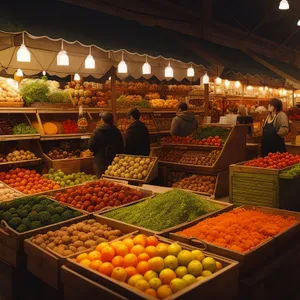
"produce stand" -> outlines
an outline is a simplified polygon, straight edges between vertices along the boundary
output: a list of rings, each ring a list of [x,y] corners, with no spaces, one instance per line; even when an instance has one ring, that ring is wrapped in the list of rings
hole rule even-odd
[[[190,286],[165,299],[193,299],[201,295],[201,299],[232,299],[236,296],[238,292],[237,288],[238,284],[238,263],[232,260],[204,251],[203,253],[206,255],[214,258],[222,263],[223,269],[212,275],[205,280],[205,282],[197,282]],[[74,261],[75,255],[72,257],[67,259],[66,266],[70,269],[93,281],[101,286],[104,286],[129,299],[156,299],[135,289],[133,289],[128,285],[119,282],[98,272],[86,268]],[[180,243],[180,246],[184,249],[192,251],[196,249],[195,247]],[[172,240],[171,240],[158,236],[159,241],[166,243],[172,243]],[[141,233],[148,235],[150,234],[141,230],[140,230],[128,235],[128,237]]]
[[[240,263],[239,267],[241,273],[246,273],[256,267],[261,265],[265,260],[277,254],[279,250],[300,237],[300,213],[264,207],[244,205],[242,208],[249,209],[255,209],[264,213],[280,215],[286,217],[292,216],[296,218],[297,223],[273,237],[266,240],[252,249],[243,253],[231,250],[209,242],[200,240],[192,237],[186,237],[175,232],[177,232],[196,225],[200,221],[193,221],[182,226],[178,226],[169,233],[169,237],[173,239],[181,242],[190,244],[196,247],[205,248],[209,251],[235,260]],[[210,217],[209,215],[202,219],[202,220]],[[229,208],[233,210],[233,207]]]
[[[277,169],[269,169],[256,167],[246,166],[242,163],[238,164],[230,165],[230,177],[229,181],[230,197],[230,201],[235,205],[258,205],[268,207],[279,208],[293,210],[299,210],[299,196],[296,191],[300,181],[299,177],[290,180],[284,179],[280,179],[280,172],[289,168],[279,170]]]
[[[68,256],[63,256],[56,253],[50,249],[43,249],[31,241],[32,238],[24,240],[24,250],[27,256],[27,267],[28,271],[32,273],[37,277],[50,286],[56,289],[61,288],[61,267],[66,261],[68,257],[72,257],[72,255]],[[121,225],[117,222],[113,220],[108,220],[98,215],[94,215],[90,218],[94,219],[102,224],[106,224],[110,227],[114,229],[120,229],[124,235],[136,231],[136,229],[134,226],[123,224]],[[62,227],[62,226],[57,224],[51,228],[52,231],[56,230]],[[38,233],[43,234],[50,230],[47,228],[45,228]],[[74,220],[67,225],[78,223]],[[85,220],[82,217],[79,221]],[[85,251],[92,251],[92,249],[89,249]],[[64,227],[67,224],[63,224]]]

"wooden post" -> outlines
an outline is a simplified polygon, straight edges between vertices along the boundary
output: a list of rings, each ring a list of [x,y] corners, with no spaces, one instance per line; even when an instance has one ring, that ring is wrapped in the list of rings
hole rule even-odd
[[[204,117],[206,120],[207,115],[208,117],[209,111],[209,84],[204,84],[204,106],[205,104],[204,109]]]
[[[111,73],[111,98],[110,105],[111,111],[114,117],[114,123],[116,126],[117,122],[117,118],[116,103],[116,68],[112,68]]]

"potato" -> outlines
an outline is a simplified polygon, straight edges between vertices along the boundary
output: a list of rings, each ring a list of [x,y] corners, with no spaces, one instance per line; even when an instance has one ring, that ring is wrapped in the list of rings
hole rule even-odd
[[[49,248],[53,250],[55,248],[55,244],[54,243],[50,243],[46,246]]]
[[[102,229],[98,229],[95,233],[95,235],[100,236],[98,237],[103,237],[104,235],[104,233]]]
[[[104,238],[100,237],[96,242],[98,244],[102,243],[103,242],[107,242],[108,240]]]
[[[87,248],[83,246],[82,246],[78,248],[77,247],[77,252],[79,252],[87,250]]]
[[[83,228],[83,232],[88,233],[90,232],[91,226],[89,225],[85,225]]]
[[[63,236],[62,238],[62,242],[67,245],[67,244],[71,243],[71,238],[68,236]]]
[[[40,246],[42,249],[46,249],[47,247],[45,243],[41,243],[43,244],[40,244]]]
[[[80,240],[84,242],[88,240],[89,239],[88,234],[83,234],[82,236],[81,234]]]
[[[93,238],[95,234],[92,232],[88,232],[90,233],[87,233],[89,239],[93,239]]]
[[[78,236],[78,235],[80,232],[81,231],[75,230],[73,232],[73,236]]]
[[[81,222],[77,224],[77,230],[82,231],[84,226],[86,225],[82,222]]]
[[[95,219],[91,219],[87,221],[88,225],[89,223],[90,225],[95,223],[97,221]]]
[[[59,249],[58,247],[57,253],[61,255],[63,255],[63,254],[65,250],[64,248],[60,247]]]
[[[58,235],[59,237],[68,236],[68,232],[67,231],[63,231],[59,230],[58,233]]]
[[[84,245],[84,243],[83,242],[78,240],[79,241],[75,241],[74,244],[75,247],[78,248]]]
[[[63,252],[63,256],[68,256],[74,254],[74,252],[70,250],[66,250]]]
[[[42,237],[38,237],[35,241],[36,244],[39,245],[43,243],[44,241]]]
[[[96,242],[93,240],[87,240],[84,244],[84,246],[88,248],[92,248],[92,247],[96,246]]]
[[[73,252],[74,253],[76,253],[77,252],[77,248],[74,246],[69,246],[69,250]]]
[[[108,239],[108,241],[111,241],[117,238],[117,236],[111,235],[110,235]]]
[[[64,231],[65,231],[69,228],[66,226],[63,227],[59,230]]]

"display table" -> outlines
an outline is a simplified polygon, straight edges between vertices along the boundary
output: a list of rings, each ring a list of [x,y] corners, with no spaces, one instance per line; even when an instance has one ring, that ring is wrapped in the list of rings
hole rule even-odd
[[[287,142],[285,143],[287,152],[288,152],[294,155],[300,154],[300,145],[296,145],[296,144],[289,142]]]

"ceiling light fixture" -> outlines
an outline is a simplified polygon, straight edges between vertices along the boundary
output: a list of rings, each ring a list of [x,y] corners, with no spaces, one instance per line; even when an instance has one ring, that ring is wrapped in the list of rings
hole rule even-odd
[[[143,75],[147,75],[151,74],[151,65],[148,63],[147,58],[147,54],[146,56],[146,62],[143,64],[142,69],[142,73]]]
[[[225,86],[225,88],[229,88],[230,84],[230,81],[229,80],[225,80],[224,84]]]
[[[298,20],[297,25],[300,26],[300,20]]]
[[[170,62],[169,62],[167,67],[165,69],[165,77],[168,78],[172,78],[174,77],[174,73],[173,69],[170,65]]]
[[[24,40],[24,31],[22,34],[22,43],[20,47],[17,52],[17,61],[20,62],[30,62],[31,60],[31,55],[29,51],[25,45]]]
[[[195,72],[193,67],[191,63],[191,68],[190,66],[187,70],[187,77],[194,77],[195,76]]]
[[[205,75],[203,77],[203,84],[209,84],[209,77],[207,73],[205,73]]]
[[[216,85],[221,85],[222,81],[223,80],[219,77],[218,76],[215,80]]]
[[[241,84],[240,81],[236,81],[235,83],[235,87],[238,88],[242,85]]]
[[[91,45],[89,48],[89,55],[86,57],[85,62],[85,68],[88,69],[95,69],[95,61],[91,53]]]
[[[16,76],[21,77],[23,77],[23,71],[19,68],[16,73]]]
[[[64,50],[63,45],[63,41],[62,39],[61,50],[58,54],[57,57],[57,65],[60,66],[69,66],[69,58],[66,51]]]
[[[253,88],[250,84],[248,87],[247,85],[247,90],[250,90],[248,91],[253,90]]]
[[[128,71],[127,65],[125,61],[124,60],[124,55],[122,51],[122,60],[119,62],[118,67],[118,73],[122,74],[126,74]]]
[[[288,10],[289,8],[289,4],[287,0],[281,0],[280,4],[279,5],[279,9],[282,10]]]
[[[77,73],[75,73],[74,77],[74,81],[80,81],[80,79],[81,79],[79,74]]]

